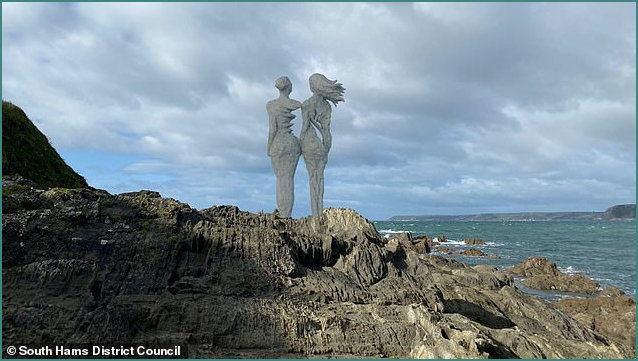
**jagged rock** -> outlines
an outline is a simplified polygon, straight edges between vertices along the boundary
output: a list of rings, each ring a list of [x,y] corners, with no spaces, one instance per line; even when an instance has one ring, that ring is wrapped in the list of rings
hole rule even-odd
[[[593,331],[581,325],[546,302],[519,292],[507,274],[487,267],[472,268],[442,257],[417,253],[405,242],[383,239],[371,223],[350,209],[326,209],[321,218],[283,219],[276,213],[248,213],[230,205],[198,210],[150,191],[113,195],[97,190],[25,189],[3,196],[3,343],[12,344],[123,343],[127,344],[176,343],[188,344],[189,357],[204,358],[396,357],[615,358],[626,355]]]
[[[636,302],[617,288],[611,287],[599,292],[594,298],[572,298],[555,301],[553,304],[583,325],[597,332],[606,337],[610,340],[631,350],[633,354],[632,358],[635,358],[636,332]]]
[[[396,240],[399,243],[406,249],[410,249],[418,253],[430,253],[430,240],[425,236],[414,238],[413,237],[411,232],[401,232],[403,233],[398,233],[389,238],[388,241]]]
[[[596,282],[580,274],[572,275],[567,275],[561,272],[555,263],[549,261],[543,257],[530,257],[525,261],[510,268],[509,272],[514,275],[521,277],[526,277],[522,282],[529,287],[541,290],[552,290],[556,291],[589,294],[594,294],[600,289],[600,285]]]
[[[390,240],[395,239],[401,243],[410,244],[414,243],[415,241],[411,232],[402,232],[394,234],[388,239]]]
[[[542,257],[530,257],[523,262],[513,266],[508,270],[513,274],[523,277],[530,277],[536,275],[551,275],[556,276],[560,274],[556,264],[547,260],[546,258]]]
[[[484,245],[485,243],[482,239],[476,238],[468,238],[464,240],[464,243],[468,245]]]
[[[438,244],[438,242],[435,243],[433,239],[426,235],[422,235],[415,238],[413,242],[416,242],[416,246],[415,251],[419,253],[430,253],[435,244]]]

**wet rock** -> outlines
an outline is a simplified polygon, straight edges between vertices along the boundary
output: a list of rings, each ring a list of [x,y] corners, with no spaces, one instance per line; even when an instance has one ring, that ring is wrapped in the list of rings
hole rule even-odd
[[[466,249],[460,252],[461,255],[477,257],[484,257],[488,256],[488,254],[478,249],[468,248],[470,249]]]
[[[484,245],[485,243],[482,239],[478,238],[466,238],[464,241],[465,244],[470,245]]]
[[[439,246],[435,246],[434,250],[438,252],[445,253],[445,254],[458,256],[459,255],[463,256],[478,257],[486,257],[492,259],[497,259],[500,257],[495,254],[488,254],[481,250],[472,248],[464,249],[460,250],[455,248]]]
[[[549,261],[543,257],[530,257],[525,261],[510,268],[509,272],[515,276],[526,277],[521,281],[529,287],[541,290],[547,290],[578,293],[585,294],[594,294],[600,289],[600,285],[596,282],[580,274],[573,275],[569,275],[562,273],[554,262]]]

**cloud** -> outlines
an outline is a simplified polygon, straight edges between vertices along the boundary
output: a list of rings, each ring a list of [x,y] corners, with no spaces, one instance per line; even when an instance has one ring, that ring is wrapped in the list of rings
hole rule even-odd
[[[287,74],[293,82],[292,98],[303,100],[310,96],[307,77],[318,71],[346,86],[346,101],[333,111],[333,147],[326,172],[326,205],[354,207],[370,218],[383,218],[400,213],[462,213],[486,211],[599,209],[635,200],[635,3],[314,3],[310,4],[276,3],[54,3],[47,4],[3,3],[3,97],[20,105],[68,159],[92,183],[113,191],[153,188],[200,207],[224,201],[252,211],[274,209],[274,180],[265,151],[268,130],[265,102],[277,96],[274,79]],[[82,151],[131,159],[115,169],[125,182],[90,169]],[[296,217],[307,214],[307,176],[302,162],[297,173]],[[298,133],[301,120],[299,116],[293,129]]]

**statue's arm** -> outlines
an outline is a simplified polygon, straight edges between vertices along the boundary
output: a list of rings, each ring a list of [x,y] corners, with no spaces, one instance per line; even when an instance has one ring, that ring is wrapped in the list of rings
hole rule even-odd
[[[321,129],[321,130],[323,142],[324,147],[327,153],[330,151],[332,143],[332,139],[330,131],[330,126],[329,121],[326,125],[325,123]]]
[[[321,127],[319,128],[321,131],[323,144],[327,154],[330,151],[332,143],[332,138],[330,130],[331,113],[331,109],[329,105],[325,112],[321,116]]]
[[[310,112],[310,107],[304,105],[301,107],[302,119],[302,128],[300,132],[300,138],[304,137],[306,132],[308,131],[308,128],[310,124],[311,119]]]
[[[272,113],[272,111],[269,106],[267,106],[267,110],[269,115],[269,131],[267,149],[267,154],[268,156],[272,156],[271,151],[273,141],[277,131],[277,123],[275,117]]]

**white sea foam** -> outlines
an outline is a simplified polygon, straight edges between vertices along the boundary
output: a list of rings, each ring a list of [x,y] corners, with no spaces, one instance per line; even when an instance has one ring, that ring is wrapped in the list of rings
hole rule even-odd
[[[580,273],[575,270],[573,266],[564,267],[560,267],[559,265],[558,269],[562,272],[571,275]]]
[[[569,275],[574,275],[579,274],[587,276],[587,272],[580,270],[572,266],[564,267],[558,266],[558,269],[562,272]]]
[[[465,243],[466,242],[462,241],[455,240],[449,239],[448,238],[446,242],[439,242],[443,245],[465,245]]]
[[[379,230],[378,232],[382,234],[396,234],[408,232],[409,231],[399,230],[388,229],[384,230]]]
[[[493,247],[504,246],[504,243],[494,242],[485,242],[485,246]]]

